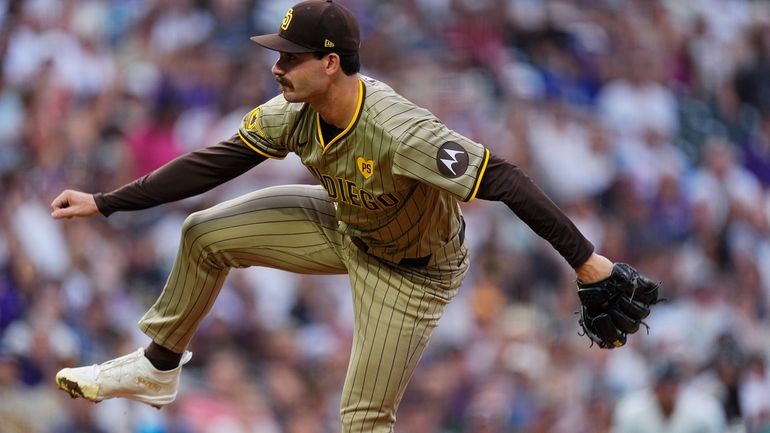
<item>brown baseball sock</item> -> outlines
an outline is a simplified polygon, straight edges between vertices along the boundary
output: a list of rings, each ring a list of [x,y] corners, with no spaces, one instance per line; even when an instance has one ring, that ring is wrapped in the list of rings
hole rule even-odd
[[[145,349],[144,355],[151,363],[156,368],[162,371],[166,371],[174,369],[179,366],[181,360],[182,354],[174,352],[153,342],[151,342]]]

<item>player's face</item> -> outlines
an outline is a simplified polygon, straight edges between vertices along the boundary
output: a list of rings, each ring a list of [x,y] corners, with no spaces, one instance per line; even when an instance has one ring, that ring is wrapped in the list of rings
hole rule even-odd
[[[310,102],[322,95],[326,88],[327,77],[324,71],[324,59],[316,59],[312,53],[281,53],[279,58],[272,68],[272,72],[287,102]]]

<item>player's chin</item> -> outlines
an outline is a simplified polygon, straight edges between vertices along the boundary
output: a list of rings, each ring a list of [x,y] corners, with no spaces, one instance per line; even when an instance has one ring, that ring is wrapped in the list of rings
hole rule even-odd
[[[292,90],[286,88],[282,88],[281,90],[285,100],[288,102],[292,103],[297,102],[303,102],[302,100],[297,93],[292,91]]]

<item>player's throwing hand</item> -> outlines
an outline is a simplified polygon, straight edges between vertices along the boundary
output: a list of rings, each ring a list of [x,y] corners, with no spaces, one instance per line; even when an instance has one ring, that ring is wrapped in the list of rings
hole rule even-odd
[[[51,204],[52,210],[51,214],[54,219],[68,219],[74,217],[83,217],[96,215],[99,212],[92,194],[71,190],[65,190],[55,198]]]

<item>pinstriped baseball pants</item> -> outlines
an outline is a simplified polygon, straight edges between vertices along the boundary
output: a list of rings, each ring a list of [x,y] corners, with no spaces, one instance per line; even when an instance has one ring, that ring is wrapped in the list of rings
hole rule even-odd
[[[212,306],[230,269],[251,266],[265,266],[305,274],[349,274],[355,318],[353,344],[340,405],[341,421],[344,432],[392,432],[396,410],[409,380],[447,303],[454,296],[468,266],[467,256],[458,267],[448,273],[446,269],[438,273],[391,264],[363,252],[338,230],[334,207],[325,190],[319,186],[290,185],[269,188],[251,193],[189,216],[183,225],[179,251],[163,291],[157,301],[139,322],[140,328],[158,344],[178,352],[187,348],[199,324]]]

